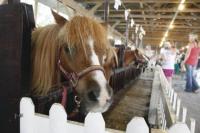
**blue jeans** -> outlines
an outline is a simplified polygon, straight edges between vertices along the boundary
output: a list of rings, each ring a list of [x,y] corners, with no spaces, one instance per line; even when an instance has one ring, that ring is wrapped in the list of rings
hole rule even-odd
[[[190,92],[197,90],[199,87],[199,86],[193,74],[194,66],[186,64],[186,87],[185,91]]]

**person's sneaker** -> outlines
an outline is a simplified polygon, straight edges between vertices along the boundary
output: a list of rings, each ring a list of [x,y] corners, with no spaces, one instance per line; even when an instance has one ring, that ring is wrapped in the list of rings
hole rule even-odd
[[[195,93],[200,93],[200,89],[196,89],[198,90],[192,91]]]

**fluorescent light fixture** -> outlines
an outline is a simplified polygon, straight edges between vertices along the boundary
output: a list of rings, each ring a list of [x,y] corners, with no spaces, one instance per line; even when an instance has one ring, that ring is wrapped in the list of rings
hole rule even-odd
[[[131,26],[132,28],[135,23],[133,19],[131,19]]]
[[[169,36],[168,35],[168,32],[166,32],[164,36],[165,37]]]
[[[161,41],[159,46],[162,47],[163,43],[162,41]]]
[[[180,4],[186,3],[185,2],[185,0],[181,0]]]
[[[121,7],[122,2],[121,4],[121,0],[115,0],[115,1],[114,7],[117,11],[120,5]]]
[[[178,12],[182,11],[183,9],[184,11],[185,5],[184,6],[185,0],[181,0],[178,6],[178,9],[177,9],[175,14],[171,22],[170,23],[170,24],[164,35],[164,37],[163,37],[161,42],[160,43],[160,48],[163,44],[163,43],[168,35],[168,32],[169,30],[174,28],[174,25],[173,24],[177,16]]]
[[[174,27],[174,25],[170,25],[169,28],[169,29],[173,29]]]
[[[128,19],[128,17],[131,11],[131,9],[127,9],[124,11],[125,15],[124,13],[125,17],[126,22]]]
[[[165,41],[165,37],[163,37],[161,42],[163,43]]]
[[[178,8],[179,12],[180,11],[184,10],[185,6],[184,4],[180,4]]]

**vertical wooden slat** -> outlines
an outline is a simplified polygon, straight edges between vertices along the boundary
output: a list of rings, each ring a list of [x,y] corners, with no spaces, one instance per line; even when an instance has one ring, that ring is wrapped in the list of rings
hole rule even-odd
[[[104,20],[106,24],[108,23],[109,13],[109,0],[104,0]]]
[[[187,112],[187,108],[185,107],[183,107],[183,111],[182,122],[185,123],[186,122]]]
[[[88,114],[85,119],[84,128],[84,132],[87,133],[105,133],[105,122],[101,113],[90,113],[92,112],[88,113]]]
[[[181,101],[178,97],[177,104],[176,115],[176,119],[179,120],[180,107]]]
[[[128,16],[126,23],[126,42],[125,46],[127,47],[128,46],[129,34],[129,18]]]
[[[67,133],[67,127],[66,125],[67,121],[66,123],[67,119],[67,115],[63,106],[57,103],[54,103],[51,107],[51,109],[49,111],[49,120],[50,118],[49,125],[50,133]]]
[[[190,127],[191,125],[190,129],[191,133],[195,133],[195,127],[196,123],[195,119],[191,118],[191,120],[190,118],[191,123]]]
[[[20,112],[21,116],[20,121],[20,133],[34,133],[34,123],[35,125],[34,120],[35,108],[33,103],[31,99],[29,98],[24,97],[24,98],[21,99],[20,104]]]
[[[145,118],[139,117],[134,117],[128,124],[126,129],[126,133],[149,133],[149,128],[146,123],[144,119]]]

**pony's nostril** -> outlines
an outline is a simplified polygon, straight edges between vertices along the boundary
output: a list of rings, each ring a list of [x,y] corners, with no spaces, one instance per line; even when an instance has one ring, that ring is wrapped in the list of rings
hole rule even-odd
[[[99,95],[98,91],[90,91],[88,94],[88,98],[92,101],[97,101],[97,98]]]
[[[108,103],[112,103],[112,98],[110,98],[105,101]]]

